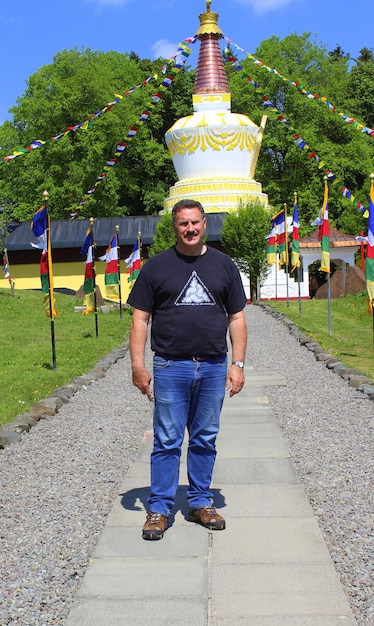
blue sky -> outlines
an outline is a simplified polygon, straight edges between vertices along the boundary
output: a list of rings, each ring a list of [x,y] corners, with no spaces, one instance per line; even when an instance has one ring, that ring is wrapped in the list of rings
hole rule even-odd
[[[3,2],[0,6],[0,28],[2,51],[0,62],[0,124],[11,117],[8,110],[25,91],[27,78],[41,67],[52,62],[55,54],[63,49],[82,48],[104,51],[135,52],[142,58],[170,57],[175,53],[178,42],[195,34],[199,26],[198,15],[206,10],[206,0],[154,0],[18,0],[14,2]],[[362,47],[373,48],[374,0],[357,0],[353,3],[346,0],[231,0],[212,0],[211,10],[219,13],[219,25],[226,36],[251,54],[261,41],[273,35],[283,38],[289,34],[311,32],[317,41],[331,50],[338,44],[354,58]],[[192,66],[197,62],[198,49],[196,45],[188,63]],[[295,80],[299,77],[289,77]]]

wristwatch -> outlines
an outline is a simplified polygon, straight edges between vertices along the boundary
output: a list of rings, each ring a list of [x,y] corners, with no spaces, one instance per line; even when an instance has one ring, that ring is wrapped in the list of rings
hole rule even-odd
[[[241,361],[234,361],[233,360],[232,365],[235,365],[242,369],[244,368],[244,363]]]

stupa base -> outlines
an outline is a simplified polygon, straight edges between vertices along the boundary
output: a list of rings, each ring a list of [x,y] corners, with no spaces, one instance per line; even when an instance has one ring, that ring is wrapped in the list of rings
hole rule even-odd
[[[267,207],[268,205],[268,196],[262,192],[262,187],[260,183],[248,178],[206,178],[204,179],[191,179],[177,182],[174,186],[169,189],[169,197],[165,199],[164,205],[165,211],[171,211],[175,203],[183,199],[190,198],[198,201],[203,205],[205,213],[233,212],[237,211],[239,205],[257,201]]]

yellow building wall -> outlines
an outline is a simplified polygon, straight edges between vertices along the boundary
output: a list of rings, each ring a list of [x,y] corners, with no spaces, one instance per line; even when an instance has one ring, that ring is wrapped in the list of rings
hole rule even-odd
[[[84,263],[78,262],[70,263],[55,263],[53,266],[53,275],[54,289],[61,288],[65,288],[77,291],[83,286],[85,268]],[[9,267],[10,273],[13,280],[15,280],[15,289],[23,290],[32,289],[41,289],[40,274],[40,263],[35,264],[15,265]],[[96,283],[100,288],[102,296],[105,297],[105,290],[104,277],[106,266],[106,262],[95,262],[96,274]],[[128,275],[121,271],[121,291],[122,301],[125,302],[130,291],[129,287],[130,285],[127,281]],[[0,277],[0,287],[5,288],[9,286],[8,279]]]

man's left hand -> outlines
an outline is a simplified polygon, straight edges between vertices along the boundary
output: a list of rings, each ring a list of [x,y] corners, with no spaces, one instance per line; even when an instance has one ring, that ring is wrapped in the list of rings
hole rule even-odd
[[[235,365],[231,365],[231,367],[229,368],[226,380],[226,391],[230,390],[229,391],[230,398],[231,397],[238,393],[242,390],[245,381],[244,372],[243,368],[241,368]]]

